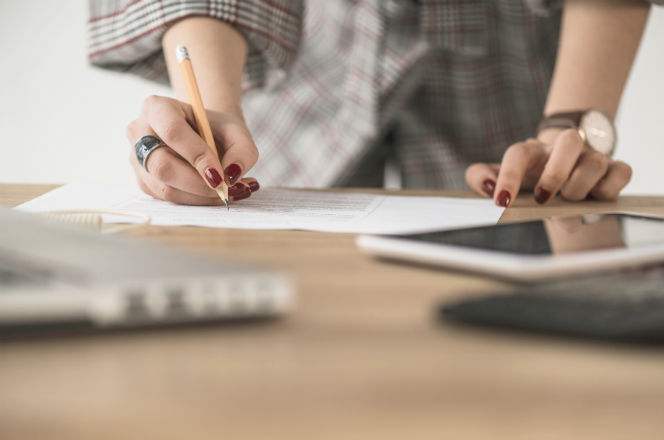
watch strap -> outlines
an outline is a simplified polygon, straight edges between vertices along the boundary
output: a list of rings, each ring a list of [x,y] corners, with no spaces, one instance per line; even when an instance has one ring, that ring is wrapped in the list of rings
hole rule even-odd
[[[587,110],[578,111],[558,112],[545,117],[539,124],[537,130],[538,133],[551,128],[571,128],[578,129],[580,125],[581,119]]]

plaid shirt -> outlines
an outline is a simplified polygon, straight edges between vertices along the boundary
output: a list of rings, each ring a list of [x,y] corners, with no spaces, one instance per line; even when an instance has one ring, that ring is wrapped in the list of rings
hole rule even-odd
[[[545,0],[309,0],[305,6],[298,0],[90,0],[89,57],[94,65],[133,73],[162,82],[168,81],[160,40],[170,23],[190,15],[211,16],[230,23],[245,36],[250,46],[245,72],[243,104],[246,120],[262,156],[251,173],[266,185],[321,187],[337,185],[382,186],[385,162],[397,164],[404,188],[465,188],[464,175],[467,165],[479,161],[499,162],[506,146],[533,135],[541,116],[555,62],[560,22],[560,2]]]

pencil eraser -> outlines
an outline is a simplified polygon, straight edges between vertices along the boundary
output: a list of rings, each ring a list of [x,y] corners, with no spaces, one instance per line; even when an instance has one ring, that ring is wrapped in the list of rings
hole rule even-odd
[[[178,45],[175,50],[178,63],[180,63],[186,59],[189,59],[188,51],[187,51],[186,47],[182,45]]]

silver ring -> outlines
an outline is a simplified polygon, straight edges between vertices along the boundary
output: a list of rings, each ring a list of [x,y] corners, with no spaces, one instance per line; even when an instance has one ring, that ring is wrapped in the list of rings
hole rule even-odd
[[[146,166],[149,155],[156,149],[165,145],[160,139],[154,136],[150,135],[146,135],[137,140],[134,146],[136,156],[139,164],[147,171],[148,171]]]

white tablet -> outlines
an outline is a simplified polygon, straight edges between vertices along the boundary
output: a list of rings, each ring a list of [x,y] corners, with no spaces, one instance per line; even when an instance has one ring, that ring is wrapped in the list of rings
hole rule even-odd
[[[648,264],[664,260],[664,218],[651,217],[621,213],[609,213],[562,217],[553,217],[539,220],[408,235],[390,236],[361,235],[357,239],[357,245],[366,252],[381,257],[481,273],[518,281],[533,281],[546,278]]]

